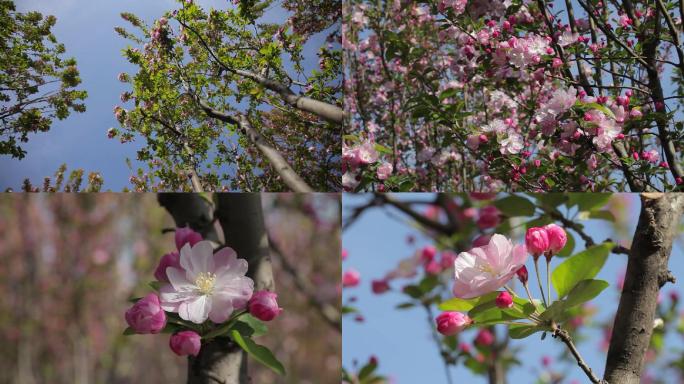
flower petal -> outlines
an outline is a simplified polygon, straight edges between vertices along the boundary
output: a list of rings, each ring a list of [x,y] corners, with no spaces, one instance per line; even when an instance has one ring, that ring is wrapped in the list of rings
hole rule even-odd
[[[200,324],[207,320],[211,307],[211,299],[205,295],[201,295],[193,299],[187,300],[180,304],[178,313],[181,318],[195,323]]]

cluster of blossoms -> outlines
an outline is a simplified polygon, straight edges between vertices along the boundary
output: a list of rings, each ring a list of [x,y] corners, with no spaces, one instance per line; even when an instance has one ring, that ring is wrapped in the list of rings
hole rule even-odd
[[[350,22],[343,25],[343,47],[353,54],[350,66],[354,69],[345,80],[346,106],[353,119],[347,136],[349,143],[371,142],[393,148],[378,155],[376,162],[394,164],[395,173],[411,178],[418,190],[455,188],[475,180],[483,190],[500,190],[513,181],[527,189],[537,191],[554,189],[559,180],[580,189],[591,189],[614,177],[615,164],[632,164],[617,144],[636,161],[643,160],[647,174],[661,172],[669,165],[659,163],[658,141],[643,141],[650,128],[641,128],[638,136],[629,132],[640,125],[645,113],[665,111],[665,105],[630,89],[614,83],[616,91],[606,91],[592,84],[579,87],[577,80],[568,78],[571,69],[590,81],[605,75],[574,57],[580,55],[599,60],[612,50],[606,42],[591,35],[589,17],[579,15],[570,23],[531,3],[442,0],[433,8],[424,4],[394,1],[382,13],[369,2],[353,2],[346,11]],[[371,180],[380,191],[386,183],[373,167],[349,170],[345,189],[368,188]],[[630,33],[632,20],[622,13],[617,21],[619,34]],[[581,173],[579,178],[564,178],[563,174]],[[550,176],[548,170],[558,171],[562,174]],[[462,166],[474,177],[460,172]],[[626,45],[632,47],[635,42],[628,39]],[[580,61],[576,70],[574,60]]]
[[[496,306],[503,309],[513,307],[513,291],[505,285],[516,276],[527,290],[528,272],[525,264],[529,255],[533,256],[535,266],[540,255],[544,255],[548,263],[552,257],[563,249],[567,242],[567,234],[563,228],[555,224],[550,224],[543,227],[534,227],[527,230],[525,237],[525,244],[513,245],[512,241],[499,233],[491,236],[486,244],[477,245],[469,251],[460,253],[453,262],[455,282],[452,291],[455,298],[470,299],[482,296],[503,287],[507,289],[499,292],[494,301]],[[474,323],[465,313],[451,311],[445,311],[436,318],[437,331],[445,335],[455,335]]]
[[[173,332],[170,341],[170,348],[177,354],[198,356],[202,342],[201,332],[214,330],[216,324],[221,324],[247,313],[262,321],[271,321],[283,310],[278,307],[276,293],[265,291],[254,292],[254,282],[246,275],[248,268],[246,260],[237,258],[237,254],[230,247],[225,247],[214,253],[211,242],[202,240],[201,235],[189,228],[177,228],[175,234],[176,251],[165,254],[160,260],[154,274],[159,286],[159,293],[150,293],[137,301],[124,315],[132,333],[143,334],[154,334],[166,331]]]

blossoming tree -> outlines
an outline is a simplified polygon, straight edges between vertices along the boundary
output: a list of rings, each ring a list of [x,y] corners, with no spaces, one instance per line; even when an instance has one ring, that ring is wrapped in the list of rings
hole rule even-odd
[[[345,128],[343,158],[345,190],[522,191],[621,191],[678,190],[684,181],[681,155],[684,129],[681,110],[684,87],[684,57],[681,1],[544,1],[540,0],[484,1],[446,0],[414,1],[397,0],[385,1],[344,0],[343,48],[346,62],[345,104],[350,116]]]
[[[138,190],[254,190],[339,191],[339,162],[340,128],[343,118],[341,103],[341,54],[339,48],[341,10],[327,2],[308,2],[288,1],[281,4],[289,18],[280,25],[264,17],[266,10],[277,4],[269,0],[260,2],[241,1],[224,9],[205,10],[191,0],[178,0],[179,7],[149,25],[128,12],[121,16],[135,28],[133,32],[117,26],[116,31],[134,44],[123,51],[124,56],[139,69],[135,74],[120,73],[119,80],[131,84],[132,90],[121,94],[121,103],[131,103],[131,109],[116,105],[114,112],[122,127],[110,129],[109,136],[127,142],[140,135],[147,144],[138,153],[138,160],[148,163],[149,171],[140,170],[131,180]],[[317,70],[306,71],[307,61],[313,59],[309,45],[319,43]]]
[[[19,143],[27,142],[31,133],[48,131],[55,118],[62,120],[69,116],[71,112],[85,112],[85,105],[80,102],[86,98],[87,92],[75,88],[81,83],[75,59],[63,57],[66,48],[57,41],[51,30],[56,22],[55,16],[44,16],[38,12],[17,13],[14,0],[1,0],[0,5],[0,34],[1,38],[0,47],[0,155],[9,155],[20,159],[26,156],[26,152]]]
[[[636,383],[658,374],[657,369],[646,370],[646,362],[652,364],[659,354],[663,361],[662,379],[682,375],[680,363],[684,351],[678,348],[673,356],[663,351],[663,335],[667,332],[683,332],[684,318],[677,327],[678,294],[673,290],[670,303],[661,302],[659,292],[666,283],[675,281],[675,274],[667,268],[674,240],[678,235],[684,209],[684,198],[675,194],[643,193],[641,197],[641,210],[632,241],[596,240],[582,221],[591,218],[615,222],[619,207],[609,208],[611,194],[550,194],[497,196],[493,194],[474,194],[470,196],[437,195],[433,200],[402,198],[380,194],[369,197],[368,202],[357,206],[350,206],[345,227],[353,225],[370,208],[381,207],[408,217],[418,230],[436,244],[420,248],[381,277],[374,276],[368,287],[376,294],[386,294],[396,284],[404,284],[398,293],[409,299],[396,305],[398,311],[414,308],[425,310],[429,320],[429,330],[445,366],[447,382],[452,382],[450,368],[461,364],[476,375],[483,375],[491,383],[505,383],[507,374],[514,365],[523,364],[516,339],[528,339],[527,346],[549,337],[562,343],[567,351],[562,358],[576,366],[591,383]],[[602,325],[605,336],[605,368],[603,376],[582,355],[582,343],[584,327],[595,311],[590,302],[609,286],[608,282],[596,278],[611,254],[621,257],[627,256],[625,277],[618,287],[621,293],[613,321]],[[344,371],[343,381],[354,383],[374,382],[383,378],[377,373],[379,360],[373,357],[367,364]],[[343,286],[350,291],[344,303],[346,312],[363,323],[352,289],[360,285],[362,275],[356,270],[348,267],[343,275]],[[547,358],[542,364],[547,376],[540,377],[540,382],[561,382],[563,375],[554,371]],[[464,332],[473,328],[478,330],[473,346],[464,341]],[[351,256],[343,252],[343,260]]]

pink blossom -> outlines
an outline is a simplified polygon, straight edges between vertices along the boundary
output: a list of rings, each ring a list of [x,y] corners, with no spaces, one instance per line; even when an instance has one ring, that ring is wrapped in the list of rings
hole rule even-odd
[[[548,236],[549,249],[553,254],[557,254],[559,252],[565,247],[567,240],[567,235],[564,229],[557,225],[552,223],[545,226],[544,228]]]
[[[193,246],[202,240],[202,235],[196,232],[189,227],[181,227],[176,229],[175,234],[175,242],[178,250],[181,250],[185,244],[189,243],[192,247]]]
[[[498,308],[511,308],[513,305],[513,299],[510,293],[506,291],[501,291],[495,300],[495,303]]]
[[[500,141],[500,150],[501,154],[515,154],[520,153],[524,146],[524,142],[523,137],[519,134],[513,131],[509,131],[506,137]]]
[[[472,321],[467,315],[460,312],[448,311],[442,313],[436,318],[437,330],[442,334],[446,336],[454,335],[462,331],[472,323]]]
[[[343,287],[354,287],[359,285],[360,281],[360,273],[354,269],[350,269],[345,272],[344,273],[342,279]]]
[[[528,251],[532,253],[536,257],[546,252],[549,248],[549,241],[548,234],[545,228],[539,227],[532,227],[527,230],[525,237],[525,243]]]
[[[435,257],[437,253],[437,249],[433,246],[426,246],[422,248],[421,253],[421,260],[424,264],[425,263],[432,261]]]
[[[243,259],[238,259],[234,250],[228,247],[223,248],[214,254],[212,244],[208,241],[201,241],[193,246],[189,243],[183,246],[180,251],[180,262],[181,268],[167,267],[166,273],[170,283],[160,289],[162,308],[166,311],[178,313],[182,319],[200,324],[209,319],[215,323],[224,323],[230,316],[234,310],[244,308],[252,295],[254,285],[253,280],[245,276],[248,269],[247,261]]]
[[[247,305],[250,314],[260,320],[265,321],[271,321],[281,313],[283,309],[278,306],[276,293],[265,290],[261,290],[254,293]]]
[[[375,148],[373,143],[369,142],[365,142],[365,143],[361,145],[358,149],[358,158],[360,163],[366,165],[364,164],[368,164],[375,163],[378,159],[378,154]]]
[[[490,346],[494,341],[494,336],[490,330],[486,328],[481,328],[478,333],[474,341],[475,344],[481,346]]]
[[[659,153],[655,150],[643,151],[641,157],[645,160],[654,164],[658,162],[660,158]]]
[[[348,251],[346,249],[342,249],[341,253],[341,257],[342,261],[345,261],[347,259],[348,255]]]
[[[482,247],[476,247],[467,252],[460,253],[454,262],[455,276],[455,283],[453,289],[454,296],[461,298],[474,298],[499,289],[509,281],[524,264],[528,256],[524,245],[513,246],[512,242],[504,236],[499,234],[494,234],[488,244]]]
[[[160,332],[166,326],[166,316],[160,305],[159,297],[155,293],[151,293],[136,302],[130,309],[126,311],[125,316],[126,321],[131,328],[137,333],[142,334],[146,334],[150,333],[155,334]]]
[[[166,269],[169,267],[181,268],[180,263],[180,254],[175,251],[166,254],[161,258],[157,267],[154,273],[156,280],[162,282],[169,282],[168,278],[166,274]]]
[[[491,235],[481,235],[479,236],[473,240],[472,246],[475,247],[480,247],[485,245],[488,244],[491,238]]]
[[[441,264],[435,261],[430,261],[424,265],[425,269],[425,270],[427,274],[436,275],[440,273],[442,269]]]
[[[501,222],[500,211],[493,205],[482,207],[479,212],[479,217],[477,221],[477,225],[480,229],[484,229],[496,227]]]
[[[171,336],[169,345],[172,351],[176,354],[180,356],[184,356],[189,355],[197,356],[201,348],[201,339],[200,335],[193,331],[188,331],[179,332]]]
[[[628,16],[623,14],[619,19],[619,25],[623,27],[623,28],[627,28],[632,25],[632,21]]]
[[[379,180],[385,180],[392,174],[393,168],[392,164],[388,162],[384,162],[378,167],[377,172],[377,176]]]

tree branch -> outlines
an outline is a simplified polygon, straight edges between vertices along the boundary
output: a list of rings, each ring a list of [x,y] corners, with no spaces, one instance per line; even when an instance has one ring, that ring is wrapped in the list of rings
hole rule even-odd
[[[291,167],[279,151],[269,144],[264,138],[251,124],[245,115],[238,113],[236,118],[215,109],[208,105],[205,101],[198,98],[198,102],[207,115],[228,123],[233,124],[238,126],[264,155],[270,161],[271,165],[285,182],[293,191],[307,193],[314,191]]]
[[[658,293],[661,287],[672,276],[667,268],[672,246],[684,208],[684,194],[643,193],[641,197],[642,208],[632,244],[623,288],[615,320],[607,358],[604,379],[610,383],[629,384],[639,384],[642,373],[645,353],[649,345],[653,329],[653,322],[656,310]]]
[[[597,377],[592,370],[583,359],[576,348],[568,332],[562,329],[556,325],[552,323],[552,337],[559,339],[564,343],[565,343],[571,353],[577,362],[579,367],[583,370],[592,383],[599,384],[608,384],[608,382]]]

